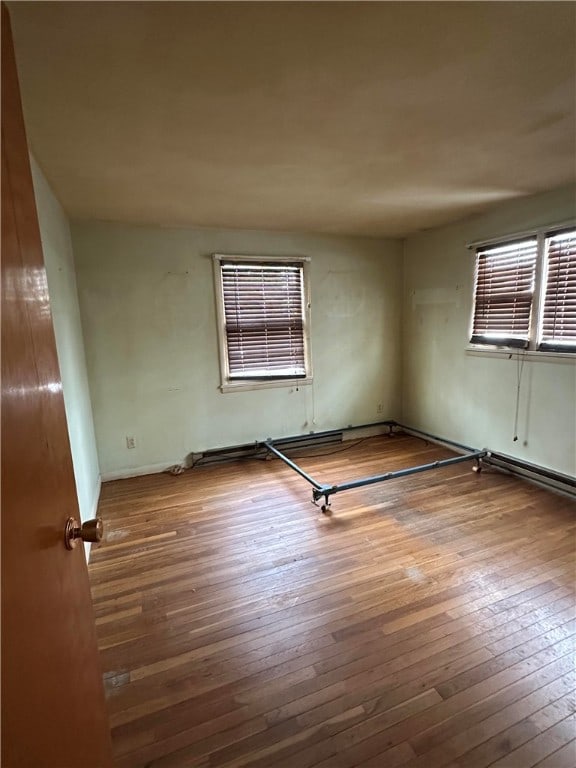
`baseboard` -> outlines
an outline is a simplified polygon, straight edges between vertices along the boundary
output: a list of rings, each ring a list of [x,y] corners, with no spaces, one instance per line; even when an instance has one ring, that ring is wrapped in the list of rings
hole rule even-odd
[[[88,516],[88,519],[93,519],[97,517],[98,507],[101,489],[101,477],[102,476],[98,475],[96,483],[94,489],[91,507],[91,510]],[[85,554],[87,563],[89,563],[92,548],[92,544],[88,543],[85,543]]]
[[[102,480],[99,474],[97,480],[94,490],[92,506],[90,518],[96,518],[97,514],[98,507],[101,490],[101,486]]]
[[[124,479],[163,472],[173,466],[181,463],[181,459],[177,459],[170,462],[165,462],[121,469],[103,473],[101,476],[101,482],[108,482],[113,480]]]

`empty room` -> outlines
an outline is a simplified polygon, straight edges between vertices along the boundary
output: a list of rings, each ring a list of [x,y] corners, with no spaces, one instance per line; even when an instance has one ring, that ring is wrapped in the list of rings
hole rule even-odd
[[[576,3],[571,2],[10,2],[2,3],[2,767],[14,768],[575,768],[576,758]]]

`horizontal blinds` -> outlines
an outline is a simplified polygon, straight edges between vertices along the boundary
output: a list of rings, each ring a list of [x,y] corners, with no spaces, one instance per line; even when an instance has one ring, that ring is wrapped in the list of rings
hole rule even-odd
[[[477,252],[474,315],[471,342],[481,344],[500,344],[518,347],[527,347],[534,290],[535,269],[537,254],[537,238],[533,238],[488,248],[479,248]]]
[[[550,234],[546,241],[546,279],[539,348],[557,351],[576,351],[576,230]]]
[[[221,263],[225,328],[230,378],[272,378],[305,376],[305,362],[303,312],[303,270],[300,264],[225,263]]]

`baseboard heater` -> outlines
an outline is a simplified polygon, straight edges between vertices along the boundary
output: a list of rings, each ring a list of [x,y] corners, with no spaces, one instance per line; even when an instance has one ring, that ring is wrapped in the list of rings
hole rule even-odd
[[[572,498],[576,497],[576,478],[505,454],[488,449],[483,461],[484,464],[536,483],[548,489],[561,492]],[[397,423],[397,427],[407,434],[421,437],[459,452],[468,452],[475,450],[470,447],[421,430]]]
[[[194,466],[199,465],[204,466],[243,459],[266,459],[270,454],[263,442],[255,442],[230,447],[210,449],[199,453],[193,453],[188,456],[188,466]],[[343,442],[344,430],[333,430],[324,432],[312,433],[296,436],[292,436],[276,440],[275,444],[284,451],[297,452],[309,449],[318,449],[324,447],[333,447]]]
[[[303,450],[335,446],[343,442],[345,433],[381,427],[386,427],[391,431],[396,425],[396,421],[386,420],[380,422],[358,425],[351,425],[337,429],[314,432],[274,439],[274,444],[280,451],[293,453]],[[270,454],[266,447],[266,441],[256,442],[206,450],[189,454],[185,466],[189,468],[199,465],[204,466],[242,459],[267,458]]]
[[[572,497],[576,498],[576,478],[536,465],[502,454],[495,452],[490,452],[490,456],[486,463],[496,468],[504,470],[512,474],[534,481],[551,489],[560,491]]]
[[[242,445],[236,445],[226,448],[215,448],[199,453],[191,453],[188,458],[189,467],[201,466],[205,467],[214,464],[220,464],[227,461],[237,461],[241,459],[265,459],[269,455],[263,443],[246,443]],[[277,444],[282,446],[283,450],[302,450],[308,448],[320,448],[324,446],[330,447],[340,444],[342,440],[342,432],[336,432],[329,435],[303,435],[301,440],[292,439],[288,442],[279,439]]]

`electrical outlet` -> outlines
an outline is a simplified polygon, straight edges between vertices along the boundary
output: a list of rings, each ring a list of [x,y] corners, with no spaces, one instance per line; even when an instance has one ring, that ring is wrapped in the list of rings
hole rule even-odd
[[[135,438],[131,436],[126,436],[126,445],[127,449],[134,449],[135,447]]]
[[[383,407],[382,403],[378,403],[377,406],[377,414],[382,414],[383,412]]]

